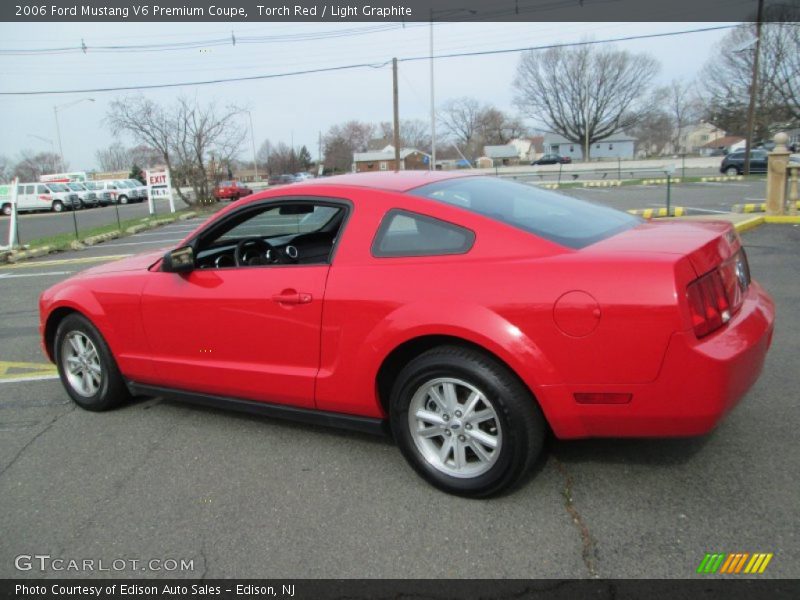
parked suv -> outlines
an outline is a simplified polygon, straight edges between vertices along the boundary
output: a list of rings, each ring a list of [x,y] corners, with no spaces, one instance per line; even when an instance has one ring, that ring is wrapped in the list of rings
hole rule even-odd
[[[735,175],[740,175],[744,173],[744,164],[746,155],[744,150],[738,150],[729,154],[721,161],[720,172],[730,176]],[[756,149],[750,151],[750,173],[766,173],[767,169],[768,151],[760,149]]]
[[[77,194],[73,192],[63,183],[51,183],[32,182],[18,184],[17,193],[17,211],[21,212],[41,210],[51,210],[55,212],[61,212],[67,209],[76,209],[80,207],[80,200]],[[7,200],[0,208],[5,215],[11,215],[11,204]]]
[[[80,202],[81,208],[90,207],[95,207],[99,205],[99,200],[96,192],[87,188],[85,184],[81,182],[66,182],[65,185],[73,192],[77,194]]]

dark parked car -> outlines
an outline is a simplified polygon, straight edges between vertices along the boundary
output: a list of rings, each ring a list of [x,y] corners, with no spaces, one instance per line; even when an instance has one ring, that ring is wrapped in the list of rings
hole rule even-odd
[[[739,175],[744,173],[745,150],[739,150],[729,154],[721,161],[720,172],[729,175]],[[768,151],[761,149],[751,150],[750,157],[750,173],[767,173],[767,165]]]
[[[570,164],[572,161],[570,157],[563,156],[553,153],[548,154],[544,154],[541,158],[532,162],[531,165],[541,165],[564,164]]]
[[[254,192],[239,181],[223,181],[214,189],[213,194],[217,200],[222,200],[226,199],[231,200],[237,200],[242,197],[247,196]]]
[[[279,185],[293,183],[297,181],[296,176],[291,174],[282,174],[282,175],[270,177],[268,181],[269,185]]]

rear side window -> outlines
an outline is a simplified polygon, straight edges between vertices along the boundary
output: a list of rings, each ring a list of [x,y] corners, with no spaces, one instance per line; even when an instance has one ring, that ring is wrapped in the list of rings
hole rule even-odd
[[[427,216],[400,210],[390,210],[383,219],[372,246],[372,255],[378,257],[429,256],[459,254],[468,253],[474,242],[475,236],[473,232],[460,226]]]
[[[491,177],[465,177],[436,182],[411,190],[411,194],[454,205],[524,230],[550,241],[571,248],[580,249],[638,225],[642,219],[626,213],[580,200],[533,186]]]

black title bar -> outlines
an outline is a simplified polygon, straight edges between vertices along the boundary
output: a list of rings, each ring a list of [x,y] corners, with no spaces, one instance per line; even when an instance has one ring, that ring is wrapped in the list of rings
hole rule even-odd
[[[265,0],[160,0],[153,3],[121,0],[4,0],[0,5],[0,21],[33,22],[192,22],[387,22],[454,21],[501,22],[525,21],[538,22],[706,22],[713,21],[740,22],[756,20],[758,0],[390,0],[360,1],[288,0],[284,2],[269,2]],[[800,0],[765,0],[764,20],[799,20],[786,15],[800,11]]]

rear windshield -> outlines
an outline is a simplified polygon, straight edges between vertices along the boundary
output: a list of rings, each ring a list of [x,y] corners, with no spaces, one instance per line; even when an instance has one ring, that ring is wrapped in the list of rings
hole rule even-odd
[[[491,177],[468,177],[437,182],[411,190],[411,194],[455,205],[511,225],[563,246],[579,249],[607,238],[638,225],[643,220],[630,214],[576,199],[529,185]]]

